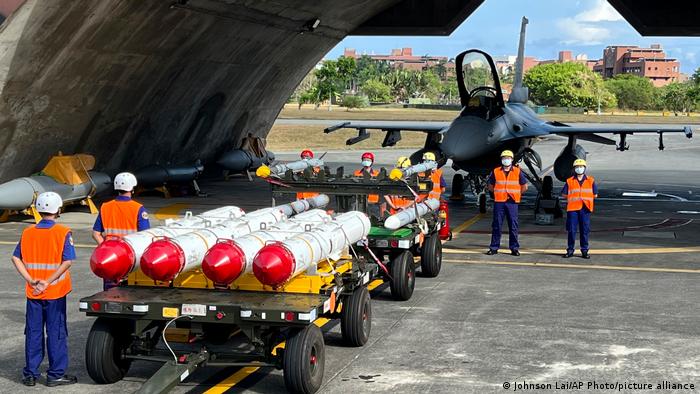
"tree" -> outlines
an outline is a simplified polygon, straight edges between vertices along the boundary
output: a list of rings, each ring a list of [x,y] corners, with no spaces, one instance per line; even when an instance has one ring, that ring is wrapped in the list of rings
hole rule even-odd
[[[353,108],[363,108],[369,106],[369,101],[367,97],[363,96],[351,95],[345,95],[342,99],[341,105],[348,111]]]
[[[392,101],[391,88],[387,85],[377,79],[370,79],[365,81],[360,90],[367,96],[370,102],[379,102],[384,103]]]
[[[662,100],[665,108],[670,110],[677,114],[679,112],[685,112],[692,106],[692,98],[690,92],[691,84],[683,83],[679,83],[675,82],[667,85],[663,87]]]
[[[694,72],[691,77],[690,80],[696,85],[700,85],[700,67],[698,67]]]
[[[608,90],[614,94],[617,99],[619,108],[637,110],[653,108],[654,94],[654,88],[651,82],[646,78],[631,74],[621,74],[605,81],[605,85]]]
[[[353,89],[351,82],[355,67],[355,59],[347,57],[340,57],[337,61],[331,60],[324,61],[320,68],[315,71],[317,82],[315,87],[317,92],[317,99],[316,104],[328,100],[329,104],[328,109],[330,112],[332,100],[337,97],[346,90]]]
[[[599,101],[602,107],[614,107],[616,103],[615,96],[607,90],[601,77],[582,64],[568,62],[566,63],[552,63],[535,66],[526,73],[524,80],[525,85],[529,87],[531,98],[539,104],[554,106],[576,107],[597,108]]]

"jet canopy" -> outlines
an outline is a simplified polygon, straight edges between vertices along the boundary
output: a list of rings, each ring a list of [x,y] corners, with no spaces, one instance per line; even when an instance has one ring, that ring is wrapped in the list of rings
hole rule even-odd
[[[503,113],[504,102],[499,79],[494,62],[490,56],[482,51],[473,49],[459,54],[456,59],[457,79],[460,97],[463,108],[462,115],[470,115],[490,119],[499,116]]]

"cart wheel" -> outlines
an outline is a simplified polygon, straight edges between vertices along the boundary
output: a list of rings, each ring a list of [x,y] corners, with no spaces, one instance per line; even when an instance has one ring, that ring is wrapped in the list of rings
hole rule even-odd
[[[442,244],[437,233],[433,233],[425,238],[421,251],[421,271],[424,276],[429,277],[437,277],[441,269],[442,255]]]
[[[482,213],[486,213],[487,210],[486,205],[486,194],[487,193],[483,192],[478,195],[478,204],[479,212]]]
[[[354,293],[347,297],[343,304],[343,308],[341,318],[341,330],[342,336],[346,343],[351,346],[358,347],[362,346],[368,341],[371,329],[371,304],[369,292],[366,287],[355,288]]]
[[[323,380],[325,355],[324,342],[320,328],[313,324],[311,324],[302,329],[295,329],[291,330],[287,338],[283,358],[283,369],[285,384],[288,391],[292,393],[315,393],[320,387]]]
[[[411,298],[415,284],[415,268],[413,260],[413,255],[408,251],[404,251],[392,258],[390,272],[392,279],[390,283],[390,287],[392,295],[396,300],[404,301]]]
[[[128,325],[121,321],[101,317],[96,319],[89,333],[86,345],[85,355],[87,371],[92,380],[99,384],[109,384],[114,383],[122,379],[129,369],[131,360],[121,358],[122,351],[130,345],[130,336],[132,332],[128,329]]]

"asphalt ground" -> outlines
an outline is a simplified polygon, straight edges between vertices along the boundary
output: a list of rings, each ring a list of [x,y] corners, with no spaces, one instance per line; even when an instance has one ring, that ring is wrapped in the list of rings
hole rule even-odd
[[[700,239],[700,150],[693,139],[665,137],[666,151],[656,152],[656,139],[630,136],[631,151],[617,152],[610,147],[586,143],[590,171],[601,188],[592,223],[591,260],[561,258],[567,240],[562,218],[550,226],[535,225],[533,211],[534,193],[528,192],[521,207],[521,257],[484,255],[490,239],[490,212],[480,216],[473,199],[451,203],[451,226],[456,230],[455,239],[445,244],[443,271],[437,278],[418,278],[413,298],[404,302],[394,301],[385,285],[373,290],[373,324],[369,343],[362,348],[343,347],[338,324],[325,324],[326,360],[323,393],[402,391],[410,393],[435,392],[502,392],[519,387],[515,384],[560,384],[582,381],[582,389],[595,389],[588,384],[659,383],[667,382],[700,385],[700,319],[697,312]],[[135,362],[124,381],[105,387],[93,384],[84,367],[84,344],[93,320],[78,312],[78,299],[101,291],[101,282],[88,269],[91,250],[90,228],[95,218],[79,206],[65,212],[59,220],[73,228],[78,257],[72,269],[74,291],[69,295],[68,325],[71,358],[69,372],[78,376],[80,384],[51,390],[57,392],[133,392],[160,367],[154,363]],[[24,358],[24,286],[8,259],[23,228],[32,223],[29,218],[15,217],[11,222],[0,224],[0,252],[8,258],[0,268],[0,312],[5,333],[0,339],[0,392],[30,392],[47,390],[42,381],[32,390],[19,384]],[[249,210],[270,205],[269,187],[265,182],[237,177],[227,181],[216,179],[201,182],[201,187],[210,196],[166,199],[153,195],[140,197],[156,224],[162,218],[189,210],[196,213],[229,203]],[[212,368],[200,369],[178,386],[175,392],[284,392],[282,371]],[[359,162],[360,151],[327,152],[326,164],[352,167]],[[551,163],[565,143],[555,138],[535,145],[545,163]],[[379,165],[388,165],[408,151],[397,149],[376,151]],[[625,192],[653,192],[657,197],[624,197]],[[296,153],[278,153],[279,160],[294,160]],[[609,392],[640,392],[627,386]],[[447,182],[451,182],[451,170],[445,169]],[[507,235],[502,240],[507,252]]]

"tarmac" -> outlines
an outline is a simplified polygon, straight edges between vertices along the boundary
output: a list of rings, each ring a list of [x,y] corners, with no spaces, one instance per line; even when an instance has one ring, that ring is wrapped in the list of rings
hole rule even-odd
[[[700,299],[700,236],[700,146],[684,137],[665,137],[666,150],[658,153],[656,138],[630,136],[630,151],[617,152],[611,147],[583,142],[588,151],[589,173],[595,177],[601,190],[592,222],[591,260],[560,258],[567,244],[563,218],[548,226],[535,224],[533,210],[534,192],[528,191],[520,208],[521,257],[507,255],[507,234],[503,238],[503,254],[485,256],[490,238],[491,213],[479,214],[473,198],[450,203],[450,219],[455,238],[444,244],[443,270],[437,278],[417,278],[415,291],[410,301],[394,302],[385,284],[373,289],[372,329],[369,343],[361,348],[343,347],[337,322],[324,325],[326,346],[325,378],[321,393],[387,392],[470,392],[541,391],[563,388],[603,391],[606,384],[616,387],[608,392],[639,392],[631,384],[671,384],[700,385],[700,320],[696,300]],[[84,344],[93,320],[78,311],[78,299],[101,291],[101,282],[88,268],[93,244],[90,235],[94,217],[83,207],[73,207],[59,218],[73,229],[78,258],[71,269],[74,289],[69,296],[68,325],[71,358],[69,372],[78,376],[78,385],[51,389],[55,392],[134,392],[160,365],[136,361],[124,380],[112,385],[94,385],[84,367]],[[22,283],[9,258],[23,228],[31,224],[29,217],[15,217],[11,222],[0,224],[0,253],[6,256],[8,263],[0,267],[0,311],[5,334],[0,339],[0,392],[30,392],[46,390],[43,377],[34,390],[19,383],[24,362],[24,296]],[[202,180],[200,187],[210,196],[164,199],[156,195],[140,196],[155,223],[190,209],[195,213],[228,203],[249,210],[270,205],[270,192],[266,182],[239,176],[226,181],[221,179]],[[211,367],[198,370],[176,388],[176,393],[225,392],[285,392],[282,371]],[[328,152],[324,159],[331,168],[340,165],[353,169],[359,162],[360,151]],[[535,145],[545,163],[551,163],[566,142],[554,137]],[[399,156],[411,152],[400,148],[375,151],[379,165],[389,166]],[[296,153],[277,153],[278,160],[295,160]],[[451,183],[452,169],[445,169],[446,180]],[[624,193],[647,193],[634,198]]]

